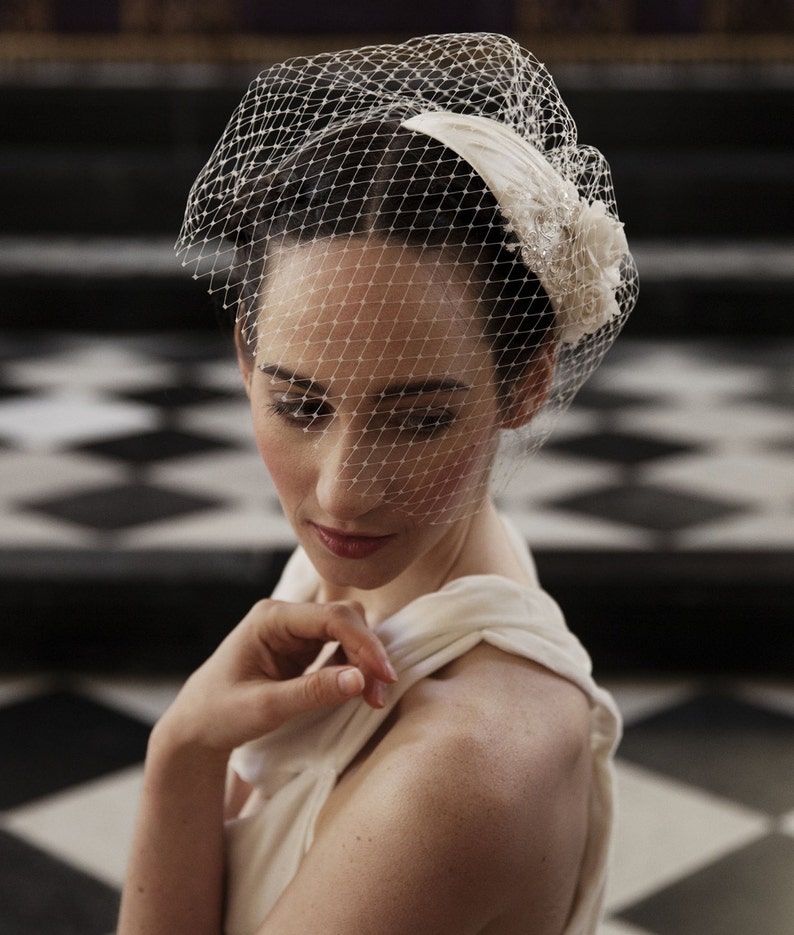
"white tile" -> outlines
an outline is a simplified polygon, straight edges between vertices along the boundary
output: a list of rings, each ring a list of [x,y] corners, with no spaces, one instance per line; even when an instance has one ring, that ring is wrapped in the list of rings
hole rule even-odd
[[[567,514],[561,511],[537,509],[523,511],[513,508],[507,508],[503,511],[515,524],[533,549],[619,549],[646,550],[653,545],[653,536],[644,530],[590,517]]]
[[[563,412],[551,421],[551,430],[549,438],[555,441],[596,431],[600,427],[602,420],[599,413],[590,410],[577,408],[575,397],[571,407]]]
[[[617,766],[619,807],[612,875],[608,896],[608,908],[613,912],[755,840],[769,831],[769,821],[765,816],[619,760]]]
[[[201,364],[197,366],[195,372],[201,384],[220,391],[238,393],[240,398],[245,400],[245,395],[242,376],[231,348],[228,358]]]
[[[174,548],[190,550],[199,550],[217,548],[242,548],[246,549],[293,548],[295,541],[294,533],[283,515],[264,509],[257,510],[252,507],[234,507],[224,510],[208,510],[195,514],[158,523],[145,524],[117,535],[118,547],[128,549],[151,548]]]
[[[626,726],[683,702],[697,693],[698,689],[697,683],[690,679],[639,680],[619,679],[606,679],[603,684],[612,694],[619,708]]]
[[[684,549],[713,549],[740,550],[789,549],[794,548],[794,512],[790,509],[741,513],[724,519],[701,525],[679,532],[677,539],[678,547]]]
[[[0,437],[29,450],[48,450],[64,445],[93,441],[153,429],[157,424],[157,411],[152,407],[128,401],[104,399],[88,394],[75,393],[34,396],[0,402]]]
[[[536,456],[529,459],[512,474],[507,485],[498,491],[498,498],[508,508],[514,504],[538,504],[544,501],[582,493],[586,490],[615,482],[620,476],[614,467],[605,463],[576,458],[571,458],[548,451],[541,450]]]
[[[0,548],[11,549],[44,548],[66,548],[73,549],[91,547],[95,544],[93,535],[80,527],[42,515],[38,516],[33,513],[4,513],[0,525]]]
[[[157,721],[178,694],[183,681],[174,679],[146,679],[95,677],[86,676],[74,680],[75,689],[93,698],[98,701],[153,724]]]
[[[220,451],[153,466],[148,475],[152,483],[170,485],[185,493],[223,497],[238,502],[266,504],[279,502],[276,489],[257,451],[231,452]]]
[[[611,365],[600,384],[614,389],[685,401],[733,397],[738,394],[753,392],[763,385],[765,374],[764,368],[727,363],[710,360],[699,351],[678,343],[660,344],[649,348],[639,361],[628,357]]]
[[[6,379],[14,385],[38,391],[63,388],[72,392],[106,390],[114,392],[139,390],[167,384],[172,377],[173,369],[170,365],[155,361],[147,356],[127,349],[112,339],[75,338],[61,353],[41,358],[29,358],[18,363],[8,363],[4,369]]]
[[[791,438],[794,433],[794,419],[785,411],[748,403],[713,405],[703,400],[693,400],[690,405],[672,406],[659,406],[655,408],[629,409],[617,413],[615,423],[617,428],[672,441],[678,440],[704,444],[723,444],[734,449],[753,448],[763,442],[773,442]]]
[[[763,681],[743,681],[737,687],[736,691],[743,698],[752,703],[766,707],[794,718],[794,685],[791,681],[785,682],[777,682],[773,680]]]
[[[664,459],[645,468],[643,478],[645,482],[676,486],[685,490],[712,496],[785,508],[794,502],[794,457],[778,452],[762,450],[740,452],[722,451],[717,453],[693,454]]]
[[[256,451],[254,440],[250,408],[245,397],[238,400],[221,400],[198,406],[193,406],[184,411],[179,424],[186,429],[214,435],[220,438],[229,439],[239,444],[247,445],[249,450]]]
[[[123,468],[117,464],[77,453],[60,452],[47,454],[10,449],[0,451],[0,501],[24,500],[50,495],[54,496],[69,490],[84,489],[99,485],[114,484],[126,479]]]
[[[112,886],[119,887],[123,880],[132,840],[135,817],[144,767],[136,766],[76,787],[5,814],[0,823],[3,827]]]

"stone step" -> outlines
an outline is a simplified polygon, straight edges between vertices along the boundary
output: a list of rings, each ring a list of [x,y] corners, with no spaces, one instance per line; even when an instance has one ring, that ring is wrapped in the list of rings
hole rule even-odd
[[[119,235],[141,233],[175,236],[182,219],[188,191],[207,154],[195,148],[154,150],[148,147],[137,151],[63,150],[0,150],[0,234],[48,234]],[[794,147],[789,151],[722,150],[718,152],[619,150],[610,155],[620,212],[630,235],[647,238],[696,236],[737,238],[786,236],[792,232],[791,218],[794,214]]]
[[[128,68],[120,72],[86,72],[85,68],[26,79],[0,74],[0,126],[4,127],[0,148],[0,233],[158,234],[171,236],[178,229],[188,190],[255,70],[169,69],[149,72]],[[612,165],[622,217],[633,237],[788,237],[794,203],[794,75],[791,70],[639,69],[577,69],[562,69],[559,84],[577,122],[581,139],[602,149]]]
[[[4,306],[3,322],[6,327],[115,330],[160,329],[204,329],[213,327],[216,315],[203,281],[193,281],[174,256],[172,238],[88,238],[0,237],[0,291]],[[752,334],[789,335],[794,333],[794,317],[786,313],[794,300],[794,240],[636,240],[631,242],[641,276],[641,298],[627,329],[632,334]]]

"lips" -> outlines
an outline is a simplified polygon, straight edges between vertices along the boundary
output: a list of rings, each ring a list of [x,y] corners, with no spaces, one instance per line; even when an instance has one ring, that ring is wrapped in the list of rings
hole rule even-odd
[[[311,523],[311,527],[319,540],[330,552],[338,557],[350,559],[361,559],[366,558],[376,553],[392,539],[391,535],[378,536],[357,534],[353,534]]]

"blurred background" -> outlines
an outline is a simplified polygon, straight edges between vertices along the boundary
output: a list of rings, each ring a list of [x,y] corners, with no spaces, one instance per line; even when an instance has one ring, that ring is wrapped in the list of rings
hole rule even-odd
[[[628,725],[618,764],[623,808],[605,935],[793,935],[794,924],[794,638],[792,634],[794,539],[794,6],[793,0],[427,0],[276,3],[261,0],[0,0],[0,745],[0,933],[110,935],[149,727],[188,673],[277,577],[293,541],[251,441],[229,339],[201,282],[193,282],[172,256],[188,190],[250,80],[267,64],[289,57],[449,30],[509,33],[549,66],[586,142],[603,150],[612,167],[620,212],[641,273],[641,299],[620,340],[542,452],[500,498],[533,546],[543,582],[560,602],[622,708]]]

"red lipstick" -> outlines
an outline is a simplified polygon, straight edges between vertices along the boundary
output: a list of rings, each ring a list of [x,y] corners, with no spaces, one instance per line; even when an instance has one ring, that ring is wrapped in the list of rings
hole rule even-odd
[[[388,535],[380,536],[353,534],[311,523],[311,527],[322,544],[333,554],[340,558],[355,559],[363,559],[372,555],[384,546],[392,537]]]

